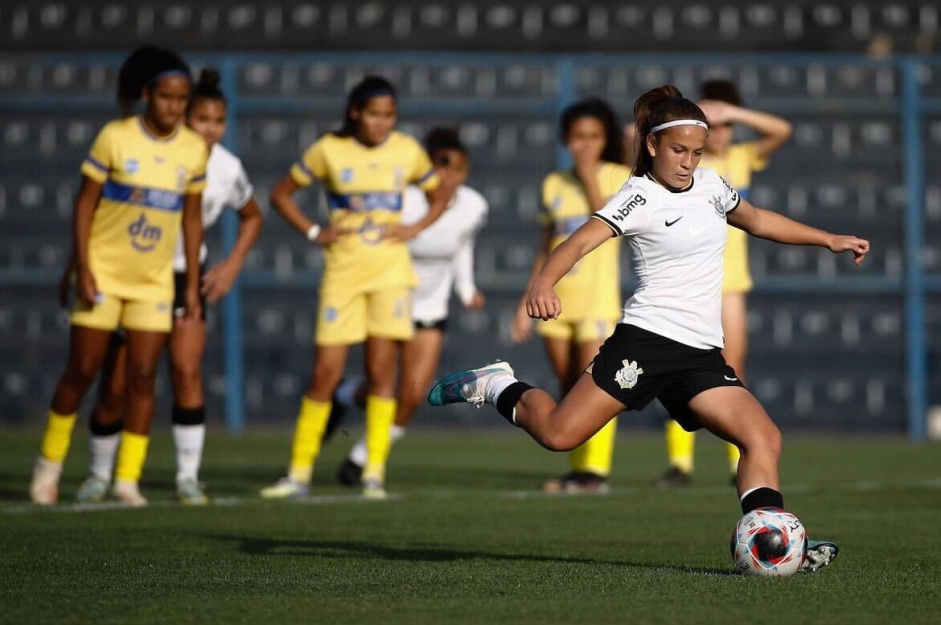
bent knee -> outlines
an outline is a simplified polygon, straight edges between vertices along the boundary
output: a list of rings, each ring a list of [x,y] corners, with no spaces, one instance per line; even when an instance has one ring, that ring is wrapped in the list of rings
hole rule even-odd
[[[582,442],[579,438],[574,436],[572,433],[564,431],[553,431],[544,435],[540,441],[545,448],[551,451],[558,452],[566,452],[571,451],[578,447]]]

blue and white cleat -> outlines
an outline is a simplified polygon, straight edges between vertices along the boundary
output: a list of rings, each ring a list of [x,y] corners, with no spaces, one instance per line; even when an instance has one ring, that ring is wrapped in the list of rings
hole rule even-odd
[[[830,541],[819,540],[808,540],[807,552],[800,568],[800,572],[805,573],[810,573],[815,572],[819,569],[827,566],[835,560],[839,552],[838,546],[834,543]]]
[[[480,408],[487,400],[489,386],[494,379],[505,376],[514,376],[514,371],[508,363],[503,361],[498,361],[477,369],[459,370],[447,375],[433,386],[428,395],[428,401],[431,405],[440,406],[455,403],[471,403]]]

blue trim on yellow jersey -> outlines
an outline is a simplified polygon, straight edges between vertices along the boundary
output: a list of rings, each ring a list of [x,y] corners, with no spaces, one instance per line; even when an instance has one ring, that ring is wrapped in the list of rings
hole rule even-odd
[[[313,172],[304,164],[303,160],[299,160],[296,164],[301,170],[305,174],[312,179],[317,179]]]
[[[421,176],[415,184],[420,185],[430,179],[435,173],[434,168],[430,168],[423,176]]]
[[[121,203],[127,203],[163,211],[178,212],[183,209],[183,194],[165,190],[129,185],[117,182],[113,180],[108,180],[103,187],[102,197],[108,200]]]
[[[206,179],[206,175],[205,173],[197,176],[195,176],[191,179],[190,184],[200,182]]]
[[[326,192],[329,210],[351,210],[357,212],[375,210],[401,211],[402,207],[402,194],[398,192],[382,192],[368,192],[348,194],[341,194],[333,192]]]
[[[95,159],[89,155],[90,156],[86,156],[86,162],[87,162],[104,173],[108,173],[110,170],[106,165]]]

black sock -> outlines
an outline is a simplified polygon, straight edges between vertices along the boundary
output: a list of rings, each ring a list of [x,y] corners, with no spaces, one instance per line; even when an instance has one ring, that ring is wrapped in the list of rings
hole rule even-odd
[[[499,413],[511,423],[513,423],[515,407],[519,401],[522,394],[533,387],[523,382],[518,381],[511,384],[502,391],[497,399],[496,407]]]
[[[175,425],[183,425],[187,426],[196,425],[203,425],[205,422],[205,407],[201,406],[196,408],[185,408],[175,405],[172,407],[172,423]]]
[[[743,514],[746,514],[756,509],[765,507],[784,508],[784,502],[783,495],[777,490],[767,487],[759,487],[746,495],[741,501]]]
[[[113,424],[101,424],[93,413],[92,419],[90,421],[90,430],[92,435],[99,437],[110,436],[118,433],[122,430],[123,423],[121,420]]]

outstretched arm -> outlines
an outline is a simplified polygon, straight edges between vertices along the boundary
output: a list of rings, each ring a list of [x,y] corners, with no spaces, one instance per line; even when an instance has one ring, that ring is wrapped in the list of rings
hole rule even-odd
[[[762,136],[756,141],[758,156],[764,158],[769,156],[780,148],[791,136],[793,129],[792,125],[787,120],[769,113],[762,112],[734,105],[724,102],[709,100],[703,100],[700,104],[711,124],[739,123],[752,129]]]
[[[578,261],[614,235],[612,229],[599,219],[590,219],[551,252],[530,287],[526,302],[526,312],[531,317],[544,319],[557,318],[561,312],[561,303],[553,288],[556,283],[569,272]]]
[[[870,248],[869,241],[850,235],[837,235],[800,223],[775,212],[756,207],[742,199],[737,209],[727,214],[728,223],[754,236],[781,243],[795,245],[811,245],[828,248],[835,253],[851,250],[854,254],[855,265],[861,265]]]

